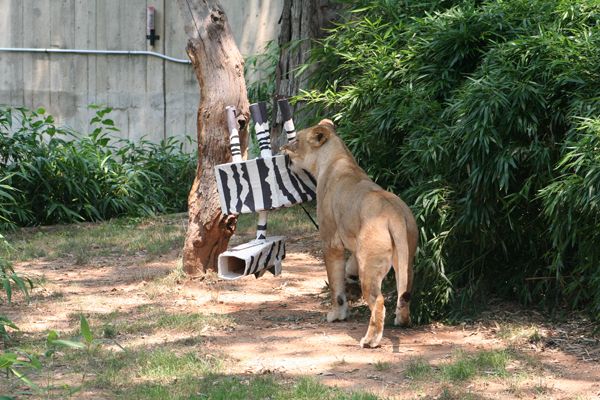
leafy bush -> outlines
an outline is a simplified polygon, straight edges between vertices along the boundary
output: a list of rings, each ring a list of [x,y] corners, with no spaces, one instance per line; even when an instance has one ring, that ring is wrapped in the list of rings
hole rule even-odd
[[[182,143],[172,138],[157,144],[143,140],[138,143],[115,139],[109,135],[118,130],[108,115],[112,109],[96,107],[96,114],[90,123],[91,131],[88,135],[81,136],[67,128],[55,126],[53,116],[46,114],[44,108],[33,111],[22,108],[0,108],[0,223],[6,225],[7,221],[20,226],[100,220],[123,215],[140,216],[163,212],[184,211],[187,207],[187,194],[194,175],[196,164],[194,157],[182,151]]]
[[[314,88],[299,97],[314,107],[318,118],[327,113],[337,121],[340,133],[361,165],[379,184],[400,194],[413,208],[420,224],[421,242],[416,262],[415,315],[417,320],[463,313],[494,295],[550,307],[566,306],[586,309],[600,319],[600,276],[598,247],[600,168],[599,150],[600,80],[600,6],[599,2],[556,0],[444,1],[363,0],[353,3],[355,8],[317,47],[311,59],[319,66],[313,80]]]
[[[245,79],[247,83],[247,95],[250,103],[255,103],[261,101],[267,101],[275,89],[275,82],[274,78],[276,70],[276,66],[278,61],[279,48],[274,41],[268,41],[265,45],[262,53],[257,54],[246,57],[244,67]]]

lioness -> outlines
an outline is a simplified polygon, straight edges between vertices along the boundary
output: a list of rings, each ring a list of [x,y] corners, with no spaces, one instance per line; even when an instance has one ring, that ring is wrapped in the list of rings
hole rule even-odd
[[[290,156],[292,168],[308,170],[317,180],[317,211],[320,235],[323,242],[326,266],[332,300],[332,309],[326,317],[329,322],[346,319],[348,308],[345,292],[345,273],[359,276],[363,296],[369,306],[371,314],[368,330],[360,342],[361,347],[377,347],[381,341],[385,316],[384,299],[381,292],[381,282],[393,264],[395,270],[398,295],[395,323],[405,326],[410,323],[409,307],[413,274],[412,265],[417,245],[418,233],[415,219],[409,207],[398,197],[375,184],[357,164],[352,155],[337,135],[332,121],[324,119],[318,125],[298,132],[296,140],[282,147],[283,152]],[[353,253],[344,268],[344,248]]]

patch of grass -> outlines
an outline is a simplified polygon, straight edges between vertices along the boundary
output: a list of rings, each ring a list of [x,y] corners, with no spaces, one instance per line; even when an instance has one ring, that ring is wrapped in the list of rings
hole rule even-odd
[[[179,258],[176,265],[175,269],[171,270],[168,274],[160,277],[149,280],[143,290],[148,297],[153,300],[161,297],[173,290],[177,285],[186,280],[190,277],[184,272],[181,258]]]
[[[510,347],[507,351],[509,352],[511,358],[520,362],[525,365],[525,367],[535,370],[539,370],[543,369],[543,365],[541,361],[537,358],[533,356],[514,347]]]
[[[531,339],[536,340],[541,340],[542,336],[537,326],[525,326],[521,324],[513,323],[503,323],[500,327],[497,333],[498,337],[511,343],[518,342],[524,340],[529,340]]]
[[[451,363],[443,365],[440,370],[441,371],[441,375],[444,380],[457,381],[463,381],[468,380],[475,376],[477,371],[475,363],[471,360],[466,358],[461,358]]]
[[[195,399],[234,400],[259,399],[298,400],[375,400],[380,398],[367,392],[355,392],[347,393],[339,389],[329,387],[320,383],[313,378],[302,377],[291,384],[282,383],[270,376],[207,376],[201,383],[198,397],[191,397]]]
[[[465,381],[479,375],[488,376],[507,376],[506,366],[510,360],[510,352],[503,350],[489,350],[471,354],[463,352],[459,352],[455,360],[449,364],[445,364],[440,367],[440,372],[441,376],[444,380],[455,381]]]
[[[507,387],[506,391],[510,394],[514,396],[512,397],[518,398],[522,397],[523,393],[523,391],[521,387],[521,385],[525,378],[522,374],[517,374],[515,375],[510,377],[507,382]]]
[[[290,208],[283,208],[269,212],[268,221],[268,231],[273,235],[281,235],[286,233],[292,231],[298,234],[316,232],[317,230],[301,207],[292,207]],[[238,220],[237,229],[237,233],[243,235],[251,235],[255,233],[257,220],[256,214],[241,214]],[[316,202],[303,203],[304,207],[316,221]]]
[[[544,337],[536,328],[528,337],[528,342],[530,343],[534,343],[536,344],[541,342],[542,340],[543,342]]]
[[[136,362],[139,367],[139,374],[143,378],[165,383],[179,377],[204,375],[208,373],[214,373],[220,371],[222,364],[222,360],[211,355],[200,355],[194,351],[179,355],[174,353],[172,349],[165,349],[161,348],[150,352],[139,351]]]
[[[232,325],[232,321],[227,317],[220,315],[208,315],[196,313],[189,314],[167,314],[159,316],[153,325],[154,329],[167,329],[191,331],[202,329],[206,327],[221,328]]]
[[[478,352],[474,354],[470,354],[463,352],[459,352],[456,360],[448,364],[442,365],[440,369],[441,375],[443,379],[453,381],[463,381],[468,380],[478,375],[490,376],[490,375],[503,377],[507,375],[506,366],[510,358],[509,352],[505,350],[490,350]]]
[[[102,326],[101,334],[103,338],[112,339],[116,338],[118,334],[118,330],[117,329],[114,325],[110,324],[106,324]]]
[[[507,375],[506,367],[510,359],[510,355],[508,351],[504,350],[492,350],[488,351],[484,351],[477,353],[474,359],[476,365],[479,371],[484,373],[502,377]]]
[[[383,361],[378,361],[374,363],[374,369],[377,371],[385,371],[390,369],[391,367],[391,363]]]
[[[407,378],[415,380],[421,380],[431,376],[433,372],[433,368],[427,361],[422,358],[414,358],[409,360],[406,369],[405,374]]]
[[[181,258],[177,261],[176,267],[170,273],[163,277],[152,282],[163,286],[173,286],[190,277],[183,271],[183,262]]]
[[[475,400],[481,398],[481,397],[474,394],[455,389],[456,388],[451,388],[447,386],[443,386],[441,391],[439,395],[434,398],[437,400]]]
[[[127,399],[195,399],[230,400],[263,399],[300,400],[378,400],[377,396],[364,392],[357,392],[347,393],[335,388],[328,387],[311,378],[301,378],[291,383],[281,381],[272,376],[237,375],[222,375],[215,372],[205,372],[198,369],[195,374],[184,371],[175,377],[161,373],[161,378],[167,378],[161,381],[144,374],[133,384],[122,386],[117,390],[117,398]],[[198,367],[197,363],[191,363],[191,367]],[[211,365],[209,369],[214,369]]]
[[[149,260],[182,248],[185,235],[187,217],[184,213],[144,218],[121,218],[98,223],[88,223],[19,229],[6,235],[12,247],[0,246],[0,257],[13,261],[28,261],[41,258],[52,260],[70,257],[75,265],[87,265],[94,257],[128,256],[143,255]],[[276,210],[269,213],[269,232],[274,235],[283,234],[292,230],[298,233],[316,232],[315,228],[300,207]],[[237,233],[244,235],[254,235],[256,227],[256,215],[241,215],[238,221]],[[316,214],[314,204],[304,205],[314,218]]]
[[[15,261],[26,261],[44,257],[51,260],[60,258],[71,257],[76,265],[85,265],[94,257],[105,257],[119,255],[144,255],[149,258],[157,257],[182,247],[185,233],[185,226],[186,216],[182,214],[174,214],[165,216],[133,219],[129,218],[117,219],[94,224],[90,223],[19,229],[6,235],[13,248],[0,248],[0,256]]]
[[[339,367],[343,366],[348,365],[348,363],[343,356],[341,359],[337,360],[331,364],[334,367]]]
[[[185,332],[197,332],[208,329],[222,329],[235,326],[234,321],[226,315],[214,314],[188,313],[170,313],[161,309],[157,309],[151,304],[138,307],[129,312],[123,312],[117,311],[106,314],[99,314],[91,317],[92,321],[97,320],[103,327],[103,331],[108,328],[110,335],[127,334],[136,334],[140,333],[149,334],[158,331],[163,330]],[[78,318],[78,314],[72,314],[69,318],[74,319]]]
[[[168,396],[163,398],[178,398],[177,394],[188,397],[196,391],[198,380],[207,375],[220,373],[224,360],[212,354],[206,354],[195,351],[180,353],[174,347],[162,347],[153,349],[140,349],[133,351],[116,352],[112,351],[103,351],[98,354],[90,366],[96,373],[96,377],[89,385],[94,388],[111,390],[121,398],[161,398],[156,396],[166,393],[159,388],[167,388],[167,393],[177,395],[172,397]]]
[[[551,389],[543,378],[539,378],[537,382],[533,387],[533,391],[537,396],[547,394],[553,390]]]
[[[223,376],[211,375],[203,379],[200,386],[199,394],[205,398],[210,399],[214,399],[233,400],[282,398],[283,387],[273,379],[275,378],[269,376],[247,377]]]
[[[183,247],[185,231],[182,226],[157,224],[158,225],[146,230],[128,245],[128,250],[135,252],[145,252],[150,256],[154,257],[169,253],[172,249],[178,249]]]

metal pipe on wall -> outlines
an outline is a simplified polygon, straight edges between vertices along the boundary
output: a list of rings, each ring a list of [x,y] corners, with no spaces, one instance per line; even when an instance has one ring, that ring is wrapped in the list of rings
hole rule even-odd
[[[81,54],[110,55],[131,55],[136,56],[140,55],[157,57],[172,62],[184,64],[191,64],[191,61],[172,57],[159,53],[150,51],[128,50],[99,50],[77,49],[44,48],[4,48],[0,47],[0,52],[9,52],[32,53],[66,54]]]

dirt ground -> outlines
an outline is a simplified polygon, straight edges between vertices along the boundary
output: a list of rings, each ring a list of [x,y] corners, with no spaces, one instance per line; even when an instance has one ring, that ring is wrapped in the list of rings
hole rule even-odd
[[[232,361],[226,366],[229,374],[274,374],[285,379],[311,375],[326,384],[352,390],[365,390],[384,397],[403,399],[440,397],[441,383],[433,381],[415,382],[405,375],[407,363],[419,357],[435,366],[443,363],[460,349],[469,352],[512,347],[536,360],[536,367],[518,378],[478,378],[459,385],[459,389],[473,398],[490,399],[533,398],[564,399],[600,399],[600,349],[596,340],[569,324],[551,326],[538,314],[516,309],[488,313],[478,322],[453,326],[438,323],[404,329],[386,326],[381,347],[376,349],[361,349],[358,344],[366,329],[368,316],[357,311],[362,303],[358,299],[347,322],[327,323],[325,317],[328,307],[324,291],[326,275],[317,239],[313,234],[288,240],[282,276],[275,277],[268,273],[259,279],[249,277],[234,281],[219,281],[215,277],[190,279],[183,277],[171,286],[154,285],[153,281],[170,273],[176,267],[178,255],[165,256],[148,263],[141,263],[137,257],[119,257],[95,260],[84,266],[74,265],[72,260],[17,263],[16,270],[46,277],[47,284],[35,291],[31,304],[9,310],[9,315],[24,332],[43,332],[51,329],[67,331],[73,328],[73,313],[93,313],[127,312],[148,304],[168,311],[227,315],[236,322],[232,328],[206,333],[204,345],[209,351],[225,355]],[[512,340],[498,334],[506,325],[529,326],[536,323],[541,340],[533,342],[526,340]],[[177,340],[176,335],[158,333],[118,338],[123,346],[151,345]],[[512,361],[507,370],[520,370],[519,361]]]

